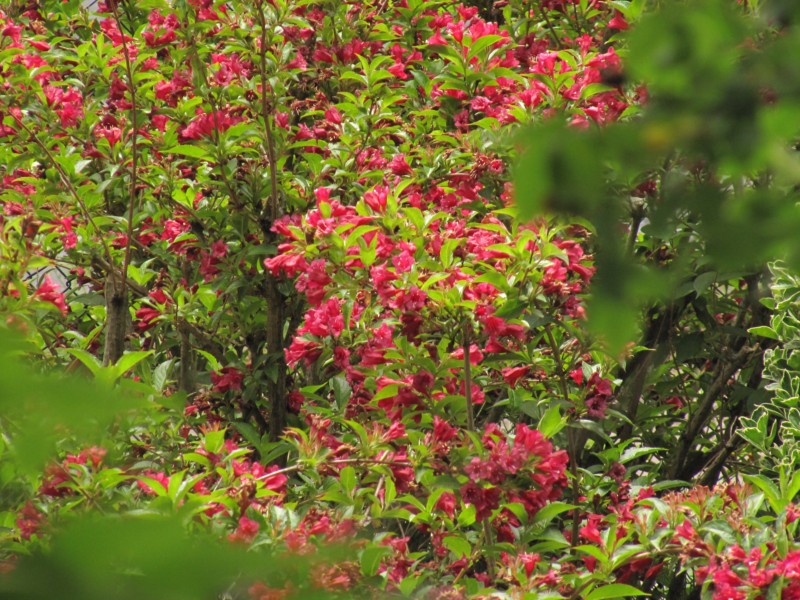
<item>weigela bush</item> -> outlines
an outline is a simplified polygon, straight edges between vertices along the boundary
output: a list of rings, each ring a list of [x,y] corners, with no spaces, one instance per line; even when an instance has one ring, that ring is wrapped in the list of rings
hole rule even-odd
[[[799,581],[793,538],[796,511],[791,498],[764,511],[758,489],[736,482],[669,493],[659,461],[684,420],[682,399],[706,380],[676,376],[656,390],[639,438],[621,434],[631,421],[614,402],[624,369],[586,332],[584,300],[596,269],[590,224],[542,217],[526,224],[517,219],[510,174],[519,125],[556,118],[579,130],[599,128],[636,114],[647,93],[623,77],[619,36],[639,14],[636,2],[583,1],[465,5],[416,1],[351,3],[325,2],[106,1],[88,11],[69,1],[19,4],[0,14],[0,172],[0,305],[9,325],[36,343],[40,364],[90,373],[150,402],[150,410],[111,426],[100,447],[85,447],[66,429],[57,448],[61,458],[2,505],[9,570],[19,555],[49,547],[51,534],[83,513],[179,514],[191,531],[210,531],[234,545],[308,558],[330,545],[346,545],[346,558],[317,561],[311,578],[289,571],[231,585],[236,597],[267,598],[393,594],[430,598],[502,597],[599,599],[651,593],[673,596],[697,583],[715,598],[794,597]],[[656,174],[648,173],[626,191],[633,198],[657,194]],[[658,261],[670,252],[643,239],[640,249],[645,261]],[[719,288],[721,310],[748,292]]]

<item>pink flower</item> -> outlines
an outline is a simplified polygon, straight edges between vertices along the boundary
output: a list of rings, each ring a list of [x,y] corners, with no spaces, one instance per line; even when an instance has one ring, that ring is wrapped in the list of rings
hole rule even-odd
[[[307,365],[311,365],[322,353],[322,346],[318,342],[308,341],[295,336],[289,348],[285,350],[285,357],[288,365],[293,367],[302,360]]]
[[[622,30],[626,30],[630,27],[623,15],[619,11],[615,11],[615,16],[609,21],[608,26],[611,29]]]
[[[437,416],[434,416],[433,425],[433,438],[435,441],[445,443],[450,441],[457,435],[458,431],[446,421]]]
[[[136,327],[140,332],[144,332],[155,326],[155,322],[162,314],[160,310],[147,306],[143,306],[136,311],[135,315],[138,320]]]
[[[580,537],[587,541],[599,546],[603,545],[599,527],[601,523],[602,519],[601,515],[595,514],[589,514],[586,525],[580,528],[579,533]]]
[[[228,247],[226,243],[222,240],[217,240],[211,244],[211,254],[214,258],[219,259],[223,258],[227,255],[228,251]]]
[[[259,526],[257,522],[243,515],[239,520],[239,523],[236,531],[228,536],[228,540],[232,542],[243,543],[251,543],[259,531]]]
[[[455,496],[452,492],[446,492],[440,495],[436,503],[435,508],[445,513],[448,517],[452,519],[455,513],[455,509],[457,504],[457,500]]]
[[[271,258],[265,259],[263,263],[266,269],[275,277],[279,276],[282,273],[289,277],[294,277],[297,273],[306,271],[308,267],[305,257],[301,254],[296,254],[284,253]]]
[[[480,486],[473,482],[469,482],[460,488],[460,493],[465,504],[471,504],[475,506],[476,510],[476,519],[480,521],[490,516],[493,510],[499,506],[500,494],[500,489],[496,487],[485,488]]]
[[[57,307],[65,317],[68,312],[68,308],[66,304],[64,294],[59,290],[57,285],[52,280],[48,274],[42,282],[33,297],[41,301],[48,302]]]
[[[231,116],[228,110],[220,110],[210,113],[202,113],[196,117],[184,128],[180,132],[180,136],[185,140],[200,140],[204,138],[211,137],[214,132],[224,132],[242,119],[240,118]]]
[[[387,202],[388,188],[384,186],[378,186],[371,190],[364,193],[364,201],[375,213],[383,213],[386,209]]]
[[[476,366],[483,360],[484,356],[476,344],[472,344],[470,347],[470,354],[469,358],[470,362],[473,366]],[[461,361],[464,361],[465,352],[464,348],[462,346],[450,354],[450,358]]]
[[[16,525],[20,532],[20,537],[24,540],[29,540],[39,530],[43,523],[45,518],[44,514],[34,507],[29,499],[21,510],[19,516],[16,521]]]
[[[400,176],[413,174],[413,170],[406,160],[405,155],[401,153],[394,156],[392,159],[387,165],[394,175]]]
[[[319,306],[324,298],[326,291],[326,286],[332,281],[326,271],[326,261],[323,259],[316,259],[309,264],[303,273],[302,272],[296,281],[295,286],[298,291],[304,292],[309,303],[313,307]]]
[[[609,380],[601,378],[597,373],[593,373],[587,383],[590,388],[585,401],[588,415],[595,418],[601,419],[605,416],[605,412],[612,395],[611,384]]]
[[[685,404],[683,400],[678,396],[672,396],[667,398],[663,401],[664,403],[672,406],[675,410],[679,410],[683,408]]]
[[[503,378],[509,387],[514,388],[519,380],[530,372],[530,366],[520,366],[518,367],[511,367],[502,369],[501,372]]]
[[[410,252],[404,251],[399,254],[392,257],[392,263],[398,273],[402,273],[409,272],[413,266],[415,262],[413,255]]]
[[[220,371],[211,373],[211,379],[214,391],[221,392],[225,392],[231,390],[236,391],[241,390],[243,379],[243,375],[239,370],[234,367],[223,367]]]

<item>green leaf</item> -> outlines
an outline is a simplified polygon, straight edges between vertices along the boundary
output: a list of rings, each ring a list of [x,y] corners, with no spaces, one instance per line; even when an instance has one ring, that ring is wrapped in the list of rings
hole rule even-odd
[[[158,365],[153,371],[152,380],[153,387],[156,391],[161,392],[164,390],[168,379],[168,375],[174,361],[174,359],[169,359]]]
[[[33,350],[17,336],[7,331],[0,331],[0,413],[14,422],[16,431],[13,437],[10,456],[22,476],[39,475],[45,463],[55,455],[56,442],[75,435],[84,444],[100,443],[107,427],[120,415],[136,409],[148,408],[150,404],[141,396],[132,396],[113,386],[100,386],[96,380],[87,381],[85,377],[61,376],[41,372],[20,361],[19,357]],[[104,370],[92,355],[83,351],[72,354],[99,375]]]
[[[119,376],[123,375],[137,364],[155,352],[151,350],[149,351],[126,351],[120,358],[114,366],[115,371]]]
[[[459,514],[457,520],[458,524],[463,527],[467,527],[475,523],[476,519],[476,507],[472,504],[468,504]]]
[[[208,151],[198,146],[186,145],[179,145],[164,150],[163,154],[176,154],[208,161],[212,161],[213,157],[208,152]]]
[[[595,558],[602,564],[608,563],[609,558],[599,547],[591,545],[580,545],[575,547],[575,550],[582,553],[587,554]]]
[[[155,479],[145,476],[138,476],[135,478],[150,487],[157,496],[163,496],[167,494],[167,490],[161,482]]]
[[[400,591],[403,595],[407,597],[411,595],[416,589],[419,585],[420,581],[425,577],[419,576],[410,575],[404,579],[397,585]]]
[[[356,474],[354,468],[350,466],[346,466],[340,471],[339,478],[343,489],[347,495],[352,495],[353,492],[356,486]]]
[[[66,351],[79,360],[82,364],[88,368],[93,375],[95,375],[103,368],[100,360],[87,351],[80,349],[70,348]]]
[[[471,553],[472,547],[468,541],[462,537],[450,535],[452,536],[445,536],[442,541],[442,544],[452,552],[459,558],[467,556]]]
[[[204,358],[205,358],[208,363],[209,370],[214,371],[220,371],[221,366],[217,358],[208,352],[200,349],[195,349],[196,352]]]
[[[442,265],[445,269],[449,268],[453,263],[453,254],[455,249],[460,245],[461,241],[460,239],[447,239],[442,244],[440,251],[440,258]]]
[[[350,397],[352,391],[350,385],[345,377],[340,375],[335,377],[330,380],[331,387],[333,391],[334,397],[337,407],[343,409],[346,405]]]
[[[748,333],[755,336],[759,336],[764,337],[769,339],[778,340],[780,339],[778,334],[772,327],[764,325],[765,326],[760,326],[752,327],[748,329]]]
[[[389,507],[394,501],[397,495],[396,488],[394,481],[391,477],[387,477],[384,481],[384,506]]]
[[[787,504],[793,502],[798,493],[800,493],[800,470],[796,470],[792,475],[791,479],[787,488],[783,493],[782,498]]]
[[[396,396],[399,390],[399,384],[389,384],[384,387],[376,393],[373,399],[373,402],[378,402],[378,401]]]
[[[595,589],[584,599],[587,600],[603,600],[617,598],[623,598],[631,596],[648,596],[648,594],[632,586],[625,584],[608,584]]]
[[[784,502],[780,492],[776,485],[769,479],[762,475],[756,475],[742,474],[743,478],[763,492],[773,510],[777,513],[781,512],[789,501]]]
[[[209,597],[209,590],[224,590],[241,577],[252,581],[281,576],[288,572],[297,573],[298,580],[310,580],[311,562],[300,556],[285,558],[276,554],[247,552],[245,548],[224,542],[204,533],[189,535],[179,515],[163,518],[150,513],[141,517],[97,516],[69,520],[54,536],[46,553],[37,551],[18,560],[12,573],[0,579],[0,596],[7,598],[24,598],[32,600],[46,600],[55,597],[70,600],[139,600],[143,598],[169,598],[173,600],[190,600]],[[341,552],[320,549],[332,562]]]
[[[667,450],[667,448],[639,447],[628,447],[622,454],[619,461],[623,465],[637,458],[658,452]]]
[[[709,286],[717,280],[719,274],[715,271],[711,271],[700,274],[692,281],[693,288],[698,296],[702,295]]]
[[[521,141],[525,147],[514,173],[516,200],[520,208],[520,217],[525,220],[552,210],[570,214],[587,214],[602,197],[606,185],[604,164],[597,158],[604,153],[605,139],[596,132],[590,130],[584,131],[568,128],[555,120],[529,128]]]
[[[479,38],[473,42],[469,47],[467,58],[468,62],[490,46],[505,39],[502,35],[486,35]]]
[[[543,525],[547,524],[554,518],[560,514],[573,509],[577,506],[561,502],[553,502],[546,505],[535,514],[532,520],[532,523]]]
[[[548,408],[542,417],[537,428],[546,438],[551,438],[554,436],[565,427],[567,423],[566,418],[561,415],[560,408],[556,403]]]
[[[389,554],[390,552],[389,548],[382,546],[367,546],[362,552],[360,560],[361,570],[364,575],[368,577],[376,575],[380,566],[381,560]]]
[[[214,454],[218,454],[223,448],[225,437],[225,429],[220,430],[213,430],[206,432],[204,440],[204,449],[208,452]]]

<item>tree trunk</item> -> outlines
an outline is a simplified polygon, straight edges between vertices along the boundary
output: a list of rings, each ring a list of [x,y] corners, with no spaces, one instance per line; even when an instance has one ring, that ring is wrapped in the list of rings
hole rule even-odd
[[[130,318],[129,311],[128,293],[126,287],[116,273],[108,273],[105,285],[106,309],[106,325],[103,361],[104,366],[116,363],[123,354],[128,324]]]

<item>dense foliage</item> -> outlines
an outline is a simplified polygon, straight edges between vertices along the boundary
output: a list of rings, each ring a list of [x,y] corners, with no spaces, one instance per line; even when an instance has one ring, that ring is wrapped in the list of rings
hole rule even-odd
[[[800,546],[796,539],[800,423],[796,349],[798,341],[797,144],[800,86],[798,12],[790,2],[676,2],[560,0],[478,2],[281,0],[108,0],[87,11],[79,0],[15,2],[0,13],[0,305],[5,323],[0,351],[0,590],[14,598],[142,598],[239,598],[378,597],[461,598],[800,598]]]

